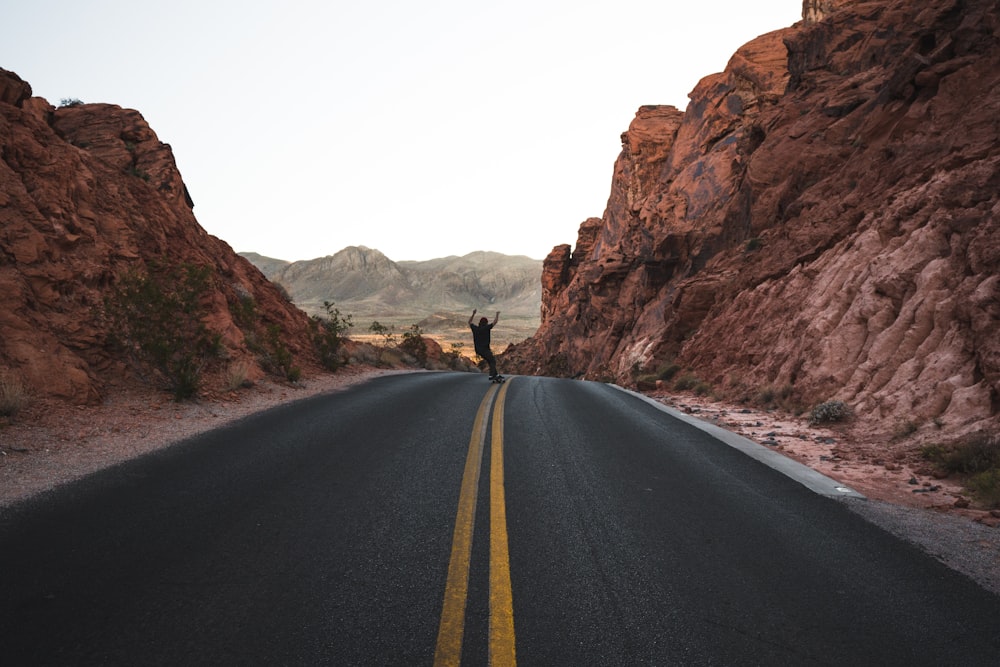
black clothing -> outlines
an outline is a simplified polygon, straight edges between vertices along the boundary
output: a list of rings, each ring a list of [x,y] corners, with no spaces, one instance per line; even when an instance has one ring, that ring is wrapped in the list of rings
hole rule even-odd
[[[495,358],[490,348],[491,330],[494,324],[488,324],[478,325],[470,323],[469,325],[472,331],[474,342],[474,347],[476,354],[486,360],[489,365],[490,371],[490,378],[498,375],[497,371]]]
[[[469,324],[472,331],[474,342],[474,346],[476,353],[480,356],[484,356],[483,352],[490,353],[491,331],[493,325],[488,323],[481,325]]]

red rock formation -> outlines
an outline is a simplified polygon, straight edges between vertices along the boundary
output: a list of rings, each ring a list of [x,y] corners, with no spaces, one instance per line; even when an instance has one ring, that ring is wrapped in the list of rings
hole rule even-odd
[[[227,244],[203,231],[192,212],[193,206],[168,145],[161,143],[138,112],[100,103],[54,108],[43,99],[31,97],[31,87],[14,74],[0,69],[0,355],[0,370],[17,374],[34,395],[61,398],[80,403],[97,401],[106,387],[124,374],[124,364],[107,344],[107,333],[98,314],[105,295],[123,273],[162,259],[211,267],[213,277],[207,326],[221,337],[225,357],[247,360],[250,375],[260,374],[255,355],[246,346],[246,336],[257,333],[240,329],[230,312],[230,306],[249,296],[255,302],[261,328],[276,323],[284,331],[284,343],[305,367],[314,361],[306,315],[287,302],[256,268],[233,252]]]
[[[701,80],[684,114],[667,107],[642,107],[623,139],[608,206],[596,232],[592,221],[585,222],[571,261],[566,246],[557,247],[545,261],[543,323],[536,337],[509,351],[504,363],[521,371],[630,380],[672,359],[695,372],[720,393],[734,398],[752,395],[762,386],[789,387],[804,406],[832,398],[846,400],[868,418],[944,424],[956,432],[997,423],[1000,404],[1000,181],[1000,23],[994,3],[983,0],[867,1],[805,0],[803,23],[752,40],[734,55],[725,72]]]

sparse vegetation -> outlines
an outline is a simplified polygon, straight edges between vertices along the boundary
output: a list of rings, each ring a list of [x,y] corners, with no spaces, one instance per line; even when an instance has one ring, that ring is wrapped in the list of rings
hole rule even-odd
[[[395,340],[394,327],[384,325],[376,320],[369,327],[369,331],[376,336],[378,339],[375,345],[376,355],[376,366],[382,365],[385,350],[391,347],[395,344]]]
[[[201,301],[209,288],[211,273],[208,267],[186,264],[172,265],[156,264],[150,266],[148,273],[131,272],[122,277],[113,291],[104,301],[104,315],[109,321],[109,330],[113,332],[110,342],[123,348],[137,369],[150,368],[159,375],[178,401],[195,396],[200,388],[202,371],[207,362],[218,354],[219,338],[208,330],[203,321],[206,313]]]
[[[957,474],[967,476],[966,485],[977,501],[986,507],[993,509],[1000,508],[1000,440],[998,436],[980,432],[949,448],[938,444],[927,445],[920,449],[922,456],[947,474]]]
[[[225,380],[225,389],[228,391],[233,391],[237,389],[249,387],[253,384],[248,378],[249,367],[246,362],[235,362],[228,365],[226,369]]]
[[[893,435],[895,439],[900,440],[905,438],[915,433],[920,429],[917,423],[911,420],[901,420],[895,424],[893,431]]]
[[[677,364],[672,362],[665,362],[653,373],[639,374],[639,369],[638,364],[634,365],[632,369],[632,374],[635,379],[636,387],[642,390],[652,390],[657,386],[657,382],[661,381],[665,383],[673,379],[682,368]],[[605,371],[605,376],[609,378],[614,376],[609,372]]]
[[[0,416],[9,417],[13,417],[27,405],[29,400],[29,394],[26,388],[19,378],[10,373],[0,373]]]
[[[80,99],[74,98],[61,98],[59,106],[60,108],[67,107],[74,107],[82,105],[83,103]]]
[[[243,286],[238,284],[233,287],[236,294],[236,301],[230,304],[230,312],[234,321],[240,329],[244,331],[245,336],[247,331],[252,331],[256,326],[258,317],[257,310],[257,305],[253,295]]]
[[[852,415],[851,407],[842,401],[836,400],[829,400],[818,405],[813,408],[810,414],[810,425],[838,423],[844,422],[850,419]]]
[[[313,330],[313,342],[322,365],[329,370],[334,371],[338,369],[341,363],[340,350],[346,333],[353,325],[351,314],[343,315],[333,302],[324,300],[325,317],[312,316],[311,323]]]
[[[652,374],[642,374],[635,378],[635,385],[638,390],[643,391],[650,391],[656,388],[657,375]],[[601,379],[598,381],[607,381],[603,378],[609,377],[605,372],[600,374]]]
[[[670,361],[659,368],[656,375],[657,379],[664,381],[668,381],[674,378],[680,370],[680,366]]]
[[[794,400],[794,387],[790,384],[786,384],[779,387],[768,385],[761,388],[748,400],[755,405],[768,409],[782,409],[799,415],[803,410],[801,406]]]
[[[968,488],[978,502],[988,508],[993,509],[1000,508],[1000,468],[993,468],[974,475],[968,481]]]
[[[697,378],[693,375],[689,373],[685,373],[676,379],[674,383],[674,389],[678,391],[684,391],[690,389],[697,382]]]
[[[268,353],[265,357],[264,361],[271,371],[284,377],[291,382],[297,382],[301,377],[301,368],[294,365],[294,359],[291,352],[284,343],[282,336],[282,330],[279,324],[270,324],[267,328],[266,342]]]
[[[402,340],[399,346],[402,350],[413,356],[422,365],[426,364],[428,359],[426,345],[422,331],[418,324],[413,324],[408,331],[403,332],[402,336]]]
[[[971,474],[987,471],[992,468],[1000,468],[1000,438],[984,433],[978,433],[951,447],[947,447],[937,444],[927,445],[921,448],[921,453],[924,458],[936,464],[944,471],[948,473]]]
[[[699,396],[703,396],[711,394],[713,390],[712,385],[702,380],[692,373],[684,373],[675,380],[673,387],[675,391],[691,391]]]

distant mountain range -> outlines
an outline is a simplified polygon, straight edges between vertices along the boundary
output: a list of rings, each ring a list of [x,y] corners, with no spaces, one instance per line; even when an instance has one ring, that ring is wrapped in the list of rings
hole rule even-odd
[[[374,320],[393,325],[401,332],[416,323],[427,333],[455,332],[463,329],[473,308],[492,318],[499,309],[504,326],[497,329],[497,341],[522,339],[536,331],[540,318],[542,261],[522,256],[511,256],[493,252],[479,252],[424,261],[393,261],[377,250],[361,246],[350,246],[332,255],[309,260],[290,262],[250,252],[239,253],[256,266],[268,279],[284,288],[297,306],[311,314],[323,314],[323,301],[332,301],[343,314],[352,314],[356,331],[363,331]]]

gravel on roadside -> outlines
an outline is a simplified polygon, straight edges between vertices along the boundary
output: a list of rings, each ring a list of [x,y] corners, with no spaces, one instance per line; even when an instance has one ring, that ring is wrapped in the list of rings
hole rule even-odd
[[[932,510],[903,506],[872,499],[863,500],[843,498],[838,500],[870,522],[914,545],[951,568],[967,576],[989,591],[1000,596],[1000,529],[977,523],[965,517],[940,513]]]

